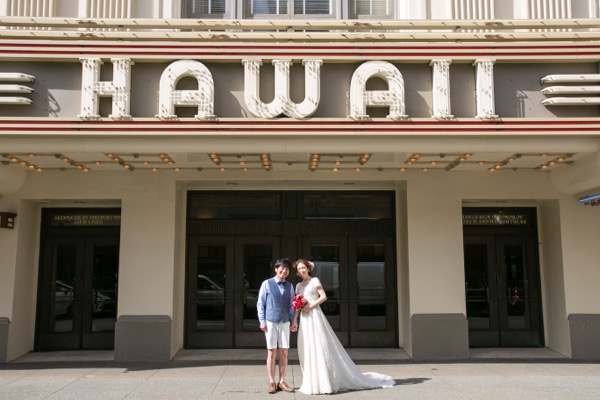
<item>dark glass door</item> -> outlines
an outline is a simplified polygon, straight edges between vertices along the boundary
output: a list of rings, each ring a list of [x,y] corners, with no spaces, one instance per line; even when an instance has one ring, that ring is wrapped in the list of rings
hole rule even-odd
[[[319,278],[326,292],[328,299],[321,307],[339,339],[345,346],[360,347],[392,347],[397,345],[395,315],[396,311],[395,300],[395,286],[393,260],[393,244],[390,237],[309,237],[305,239],[304,251],[315,264],[313,275]]]
[[[45,237],[42,249],[40,277],[37,350],[88,349],[112,349],[114,345],[114,334],[117,311],[119,240],[118,236],[86,236]]]
[[[259,328],[256,311],[258,292],[263,280],[273,276],[272,264],[279,255],[279,237],[216,237],[194,236],[189,239],[188,252],[188,266],[186,308],[187,348],[221,347],[255,347],[264,342],[264,334]]]
[[[465,236],[464,241],[466,302],[469,327],[469,339],[471,347],[534,347],[543,345],[541,322],[541,312],[536,244],[535,237],[514,235],[507,236],[497,235],[495,236]]]

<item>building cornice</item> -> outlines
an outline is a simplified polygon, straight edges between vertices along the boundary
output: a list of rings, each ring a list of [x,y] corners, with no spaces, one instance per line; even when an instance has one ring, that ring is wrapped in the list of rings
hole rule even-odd
[[[11,39],[113,41],[211,42],[338,42],[366,42],[370,43],[393,42],[503,42],[527,41],[531,42],[562,41],[571,42],[600,40],[600,19],[494,20],[397,20],[381,21],[359,20],[210,20],[184,19],[105,19],[2,17],[0,21],[0,39]]]
[[[236,63],[243,59],[256,58],[264,60],[281,59],[319,59],[325,62],[350,63],[384,59],[391,62],[429,62],[435,59],[451,59],[455,63],[469,63],[476,59],[487,58],[493,59],[497,62],[563,62],[595,62],[600,60],[600,38],[596,41],[575,42],[567,43],[560,42],[460,43],[358,43],[354,42],[318,44],[302,43],[212,43],[186,43],[93,41],[25,40],[12,39],[0,40],[0,60],[10,61],[23,60],[54,60],[79,62],[80,57],[108,59],[126,57],[136,62],[156,62],[189,59],[223,63]]]
[[[557,119],[553,120],[512,118],[492,120],[491,121],[468,118],[438,121],[433,119],[417,118],[404,121],[392,121],[385,119],[374,119],[367,121],[355,121],[345,118],[312,118],[304,120],[283,119],[235,118],[224,118],[212,121],[200,121],[188,118],[170,121],[162,121],[155,118],[136,118],[125,121],[117,121],[106,118],[90,121],[74,119],[22,118],[0,118],[0,137],[12,136],[27,137],[77,136],[81,137],[98,136],[110,136],[125,137],[129,136],[160,137],[188,136],[193,137],[210,136],[214,137],[223,136],[312,137],[326,136],[367,137],[371,135],[381,137],[562,137],[573,138],[577,137],[600,138],[600,118],[568,119]]]

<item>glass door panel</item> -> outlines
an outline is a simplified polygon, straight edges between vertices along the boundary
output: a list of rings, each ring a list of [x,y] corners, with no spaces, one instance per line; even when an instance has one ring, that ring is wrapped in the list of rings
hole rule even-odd
[[[471,347],[517,347],[542,345],[539,298],[535,241],[532,236],[464,236],[466,306],[469,326],[469,341]]]
[[[357,301],[357,321],[359,330],[386,330],[386,300],[385,302],[386,288],[384,250],[384,245],[380,244],[372,245],[356,245],[357,261],[353,266],[356,270],[356,280],[358,296]]]
[[[501,339],[503,347],[534,346],[542,346],[542,337],[540,317],[541,313],[539,298],[538,269],[536,259],[536,242],[531,236],[497,237],[498,264],[501,268],[501,292],[499,292],[498,301],[500,311]]]
[[[380,347],[393,346],[397,344],[395,329],[396,324],[395,305],[395,278],[393,264],[393,244],[390,237],[362,237],[362,238],[349,238],[349,287],[350,325],[351,345],[356,347],[367,346],[376,346]]]
[[[495,263],[495,245],[494,238],[490,236],[464,237],[465,286],[466,304],[470,343],[470,347],[498,347],[500,343],[497,296],[498,292],[497,283],[497,275]]]
[[[227,276],[233,276],[234,239],[229,237],[191,237],[189,242],[188,251],[186,317],[188,347],[230,347],[233,343],[233,328],[231,314],[233,310],[233,282],[228,282]]]
[[[346,346],[361,347],[397,346],[395,315],[396,311],[395,300],[395,287],[393,261],[393,243],[391,237],[362,237],[358,238],[336,237],[306,237],[305,242],[305,252],[314,263],[313,276],[319,277],[328,299],[321,307],[341,342]]]
[[[88,274],[90,279],[89,285],[91,288],[91,331],[96,333],[103,332],[114,332],[117,314],[118,274],[119,248],[118,244],[106,243],[92,243],[89,247],[91,248],[92,268],[91,274]]]
[[[269,237],[204,237],[196,236],[190,238],[188,249],[187,310],[187,342],[186,347],[193,348],[220,347],[256,347],[264,342],[264,334],[259,328],[256,309],[259,289],[263,281],[274,275],[273,264],[279,253],[279,238]]]
[[[312,276],[318,277],[327,295],[327,301],[320,306],[326,317],[342,344],[347,345],[349,341],[348,334],[348,326],[347,322],[348,316],[347,266],[346,259],[347,247],[345,238],[336,238],[330,237],[324,238],[310,237],[305,240],[304,253],[314,264],[314,268],[312,272]]]
[[[258,292],[263,281],[274,276],[273,264],[279,256],[279,238],[271,237],[236,237],[236,257],[234,282],[235,286],[235,347],[251,347],[264,342],[264,334],[260,329],[257,314],[256,304],[258,299]],[[290,270],[289,280],[293,283],[294,272]]]
[[[119,245],[119,236],[45,237],[42,249],[39,313],[38,318],[39,324],[37,346],[38,350],[89,349],[109,349],[114,347],[114,336],[117,308],[117,300]]]

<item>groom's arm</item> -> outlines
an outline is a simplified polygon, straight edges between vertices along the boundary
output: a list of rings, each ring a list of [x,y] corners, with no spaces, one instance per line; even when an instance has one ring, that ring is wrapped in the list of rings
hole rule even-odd
[[[267,288],[266,281],[264,281],[261,286],[259,290],[258,298],[257,303],[257,314],[258,318],[261,328],[266,325],[265,311],[266,303]]]

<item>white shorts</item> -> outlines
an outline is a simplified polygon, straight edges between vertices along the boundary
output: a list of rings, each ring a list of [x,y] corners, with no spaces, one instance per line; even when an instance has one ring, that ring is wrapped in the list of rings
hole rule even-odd
[[[267,328],[265,332],[266,341],[267,349],[286,348],[286,349],[290,347],[290,322],[284,322],[277,323],[269,321],[266,321]]]

